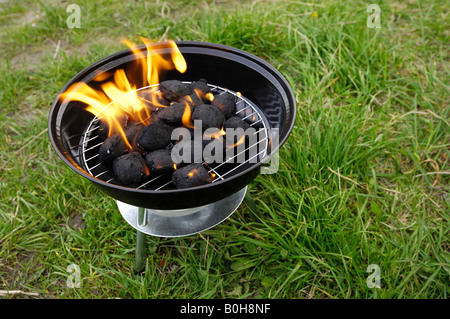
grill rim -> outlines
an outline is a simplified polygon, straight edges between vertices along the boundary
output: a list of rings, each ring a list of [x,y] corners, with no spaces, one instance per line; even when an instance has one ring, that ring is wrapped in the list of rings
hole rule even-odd
[[[73,77],[65,84],[56,97],[50,109],[48,120],[48,132],[51,143],[54,149],[63,162],[74,171],[94,183],[107,193],[111,194],[116,190],[120,192],[130,192],[142,195],[151,194],[156,196],[163,193],[159,191],[132,188],[106,182],[87,173],[83,167],[79,165],[65,149],[65,147],[59,139],[56,125],[59,108],[58,106],[60,97],[72,84],[78,81],[94,71],[104,65],[118,60],[125,56],[132,54],[131,49],[125,49],[101,59],[88,66],[82,70]],[[289,100],[284,103],[291,106],[290,108],[286,107],[286,112],[289,112],[291,120],[286,128],[287,134],[281,136],[278,143],[265,158],[269,158],[277,152],[286,141],[290,134],[294,126],[296,118],[296,103],[294,95],[288,82],[281,73],[268,63],[252,54],[245,51],[224,45],[197,41],[175,41],[179,48],[187,47],[200,52],[206,49],[222,51],[232,54],[254,63],[262,67],[265,71],[278,80],[283,89],[283,98]],[[222,186],[229,183],[231,185],[235,181],[239,180],[254,179],[260,172],[261,165],[266,164],[262,161],[259,161],[243,171],[223,180],[213,183],[189,188],[165,190],[164,195],[175,195],[183,193],[190,193],[194,190],[204,190]],[[152,47],[156,48],[161,47],[161,43],[155,43]],[[139,50],[146,50],[146,46],[140,46]],[[240,185],[240,189],[245,185]],[[130,201],[120,200],[130,203]],[[244,177],[248,174],[248,178]]]

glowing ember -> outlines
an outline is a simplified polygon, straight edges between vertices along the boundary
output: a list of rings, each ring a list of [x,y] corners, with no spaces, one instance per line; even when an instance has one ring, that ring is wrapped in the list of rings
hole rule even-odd
[[[187,174],[188,177],[193,178],[196,173],[197,173],[197,169],[195,169],[191,171]]]
[[[186,166],[175,171],[172,176],[172,180],[174,184],[175,184],[177,188],[185,188],[198,186],[206,184],[212,182],[213,178],[203,166],[199,164],[194,163]]]
[[[212,93],[208,93],[204,96],[211,102],[214,100],[214,95]]]

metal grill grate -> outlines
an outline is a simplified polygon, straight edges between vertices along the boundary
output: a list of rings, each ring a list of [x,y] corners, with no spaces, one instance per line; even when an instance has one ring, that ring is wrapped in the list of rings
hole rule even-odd
[[[209,173],[213,173],[215,176],[213,183],[233,175],[253,165],[267,155],[269,144],[269,125],[263,114],[254,103],[238,93],[215,85],[208,84],[211,90],[214,95],[223,94],[227,92],[235,96],[236,106],[236,111],[235,115],[247,122],[251,127],[255,128],[256,142],[245,149],[225,158],[224,163],[202,163]],[[80,156],[86,170],[89,174],[106,182],[120,185],[111,169],[107,166],[99,162],[99,149],[103,142],[97,133],[102,116],[101,112],[91,120],[80,141]],[[172,182],[170,173],[154,176],[151,173],[149,178],[135,188],[140,189],[155,190],[174,189],[175,187]],[[238,157],[250,153],[251,157],[246,158],[242,163],[234,163]],[[138,91],[148,89],[154,86],[142,87]],[[111,105],[110,103],[103,110]],[[252,148],[252,152],[248,151]]]

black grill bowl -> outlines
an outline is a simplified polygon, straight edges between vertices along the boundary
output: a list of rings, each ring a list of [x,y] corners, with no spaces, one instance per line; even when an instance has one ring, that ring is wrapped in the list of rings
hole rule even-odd
[[[50,140],[58,155],[70,168],[92,182],[105,193],[116,199],[134,206],[157,209],[179,209],[200,206],[220,200],[238,191],[253,181],[260,172],[262,163],[258,162],[222,180],[206,185],[184,189],[162,190],[155,191],[121,186],[103,181],[90,175],[84,168],[79,152],[80,140],[86,128],[94,117],[78,102],[60,102],[60,95],[74,83],[82,81],[88,83],[99,73],[123,68],[130,72],[136,59],[131,50],[127,49],[107,57],[87,67],[70,80],[63,88],[55,99],[50,111],[48,124]],[[184,81],[195,81],[202,78],[214,85],[240,92],[260,108],[271,128],[279,128],[279,143],[277,148],[281,147],[288,137],[294,125],[296,113],[295,99],[289,84],[281,74],[265,61],[247,52],[223,45],[201,42],[182,41],[176,42],[187,63],[187,71],[182,74],[174,70],[160,76],[160,80],[173,79]],[[168,54],[167,46],[155,43],[153,53]],[[139,49],[145,53],[147,48],[143,46]],[[272,149],[272,154],[277,150]]]

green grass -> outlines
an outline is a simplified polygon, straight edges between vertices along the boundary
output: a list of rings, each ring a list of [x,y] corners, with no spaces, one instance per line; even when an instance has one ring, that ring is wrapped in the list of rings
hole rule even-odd
[[[449,152],[450,140],[448,3],[444,1],[402,1],[381,3],[381,30],[366,27],[368,1],[329,1],[307,4],[296,1],[204,1],[129,2],[105,0],[100,1],[76,1],[82,8],[81,29],[67,29],[66,5],[53,1],[10,1],[0,4],[0,106],[0,290],[20,290],[26,293],[37,293],[39,298],[440,298],[448,298],[450,257],[449,219]],[[248,187],[261,213],[255,215],[245,203],[226,222],[200,234],[178,239],[147,237],[146,273],[142,276],[133,276],[135,232],[122,218],[114,201],[64,165],[52,149],[47,132],[47,116],[53,99],[68,80],[80,70],[101,58],[124,48],[119,39],[138,40],[138,36],[160,39],[209,41],[234,46],[259,56],[275,66],[290,82],[297,100],[297,122],[288,141],[281,149],[279,171],[273,175],[261,175]],[[69,264],[78,264],[81,272],[81,288],[71,290],[66,284]],[[381,288],[368,288],[366,281],[370,263],[380,266]],[[2,298],[32,298],[37,296],[19,294]]]

